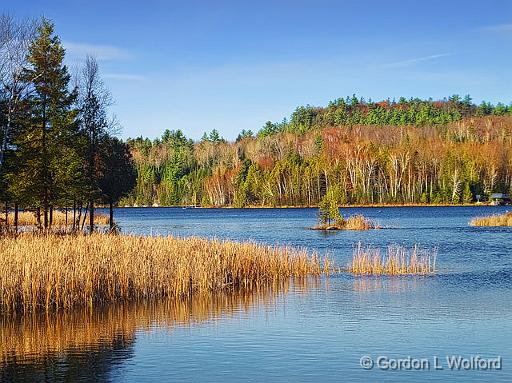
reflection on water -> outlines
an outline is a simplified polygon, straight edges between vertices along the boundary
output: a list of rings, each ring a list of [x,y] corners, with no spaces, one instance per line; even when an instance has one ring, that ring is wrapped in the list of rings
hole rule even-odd
[[[316,223],[315,209],[120,209],[115,212],[124,233],[191,235],[294,245],[323,253],[329,252],[337,265],[345,265],[351,260],[353,244],[360,242],[383,248],[394,242],[409,247],[416,243],[426,248],[439,247],[438,274],[431,276],[403,276],[399,277],[334,275],[325,280],[294,281],[248,293],[194,297],[192,301],[173,301],[120,305],[100,310],[64,313],[49,317],[0,318],[0,381],[81,381],[145,382],[164,381],[193,382],[331,382],[354,381],[399,382],[423,381],[478,382],[512,382],[512,251],[511,228],[478,228],[467,226],[471,217],[503,212],[505,207],[484,207],[345,209],[344,215],[362,213],[387,229],[358,232],[337,232],[327,236],[306,228]],[[397,371],[363,370],[358,362],[363,355],[377,356],[429,358],[451,355],[495,357],[503,356],[503,371]]]
[[[421,281],[430,277],[426,276],[415,276],[411,278],[410,276],[364,276],[354,276],[353,285],[354,291],[366,292],[377,291],[385,291],[388,293],[398,293],[415,290],[421,286]]]
[[[96,381],[109,380],[113,368],[134,355],[133,349],[138,331],[150,330],[155,327],[164,328],[168,331],[178,326],[186,326],[233,316],[240,312],[247,313],[256,308],[265,310],[275,305],[277,297],[287,293],[290,289],[299,294],[312,287],[318,288],[320,280],[316,278],[301,279],[282,282],[250,291],[243,291],[211,295],[199,295],[189,300],[170,300],[113,305],[102,308],[77,310],[44,315],[29,315],[16,318],[5,316],[0,318],[0,376],[3,381]]]

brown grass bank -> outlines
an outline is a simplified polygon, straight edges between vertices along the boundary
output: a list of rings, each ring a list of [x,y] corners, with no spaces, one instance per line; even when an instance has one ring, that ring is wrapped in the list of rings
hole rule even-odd
[[[90,306],[119,301],[131,301],[167,297],[183,297],[191,294],[238,289],[251,289],[292,277],[302,277],[321,274],[329,271],[329,260],[320,261],[317,255],[288,247],[266,246],[253,243],[242,243],[194,238],[181,239],[168,237],[117,236],[103,234],[67,236],[23,234],[16,238],[8,237],[0,238],[0,252],[2,259],[0,266],[0,306],[3,312],[48,310],[81,306]]]
[[[493,215],[482,217],[478,217],[471,220],[470,223],[471,226],[483,226],[481,227],[487,226],[491,227],[504,226],[512,226],[512,212],[508,212],[500,215]]]
[[[53,225],[58,226],[73,225],[73,215],[72,211],[68,211],[67,218],[65,212],[59,210],[55,210],[52,217]],[[33,226],[37,225],[37,218],[35,213],[28,211],[23,211],[18,213],[18,225],[23,226]],[[108,225],[110,221],[108,215],[95,212],[94,221],[96,225]],[[9,211],[8,216],[8,224],[13,226],[14,222],[14,213]],[[5,222],[5,217],[1,215],[2,222]],[[83,219],[83,214],[81,218]]]

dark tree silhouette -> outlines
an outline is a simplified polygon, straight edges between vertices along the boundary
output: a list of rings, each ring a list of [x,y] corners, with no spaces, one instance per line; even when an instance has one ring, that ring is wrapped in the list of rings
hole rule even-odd
[[[84,65],[80,74],[78,103],[79,111],[80,130],[85,138],[85,148],[84,158],[86,183],[84,190],[87,196],[89,211],[89,230],[91,234],[94,230],[94,206],[99,193],[97,163],[99,156],[99,143],[115,130],[115,120],[108,117],[108,108],[112,105],[113,101],[110,93],[101,80],[99,73],[99,68],[96,60],[92,56],[87,56]]]
[[[107,137],[101,143],[101,173],[99,179],[99,186],[105,201],[109,204],[110,214],[110,229],[114,229],[113,210],[113,205],[122,197],[128,194],[134,187],[136,180],[136,173],[129,146],[117,138]]]

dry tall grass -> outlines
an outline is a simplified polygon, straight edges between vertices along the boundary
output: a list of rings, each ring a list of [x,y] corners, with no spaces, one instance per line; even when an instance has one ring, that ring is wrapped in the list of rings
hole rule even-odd
[[[364,230],[377,229],[380,227],[374,223],[363,215],[358,214],[347,218],[333,224],[321,224],[313,227],[312,229],[317,230]]]
[[[73,221],[73,213],[69,211],[66,218],[66,213],[62,211],[55,210],[52,215],[53,225],[58,226],[72,225]],[[37,225],[37,220],[35,212],[24,211],[18,212],[18,225],[23,226],[32,226]],[[108,215],[99,213],[95,213],[94,221],[96,225],[108,225],[110,220]],[[14,222],[14,212],[8,212],[8,224],[13,226]],[[5,220],[5,216],[1,216],[2,222],[6,221]],[[88,225],[88,219],[86,223]],[[83,214],[82,217],[83,220]]]
[[[376,228],[378,228],[377,225],[376,225],[367,218],[362,215],[356,215],[346,218],[348,219],[343,220],[342,228],[348,230],[368,230]]]
[[[495,226],[493,227],[500,226],[512,226],[512,212],[508,212],[500,215],[493,215],[482,217],[478,217],[471,220],[470,223],[471,226]]]
[[[243,288],[250,289],[291,277],[300,277],[328,272],[329,262],[321,262],[316,254],[309,255],[306,250],[298,250],[284,246],[280,247],[193,238],[181,239],[170,237],[115,236],[103,234],[67,236],[23,234],[16,238],[5,237],[0,239],[0,252],[2,259],[0,266],[0,307],[5,312],[47,310],[87,305],[91,306],[109,302],[169,297],[183,297],[189,294]]]
[[[437,250],[433,249],[429,251],[422,249],[415,245],[410,249],[397,245],[392,245],[387,248],[387,255],[381,256],[380,249],[369,247],[362,247],[360,241],[353,251],[352,261],[348,268],[349,271],[355,274],[378,275],[394,275],[417,274],[431,274],[435,272]]]

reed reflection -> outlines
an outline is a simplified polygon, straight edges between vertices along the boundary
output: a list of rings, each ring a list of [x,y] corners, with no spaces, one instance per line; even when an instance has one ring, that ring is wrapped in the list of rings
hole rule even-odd
[[[101,308],[59,312],[49,315],[4,316],[0,318],[0,376],[2,381],[103,381],[108,380],[115,368],[133,356],[137,331],[144,330],[149,331],[156,327],[163,327],[171,330],[178,326],[191,326],[195,324],[235,316],[242,313],[249,314],[255,311],[275,308],[278,299],[292,290],[299,294],[305,293],[311,288],[318,288],[321,283],[319,278],[296,278],[253,289],[213,295],[200,295],[184,300],[176,299],[111,305]]]

